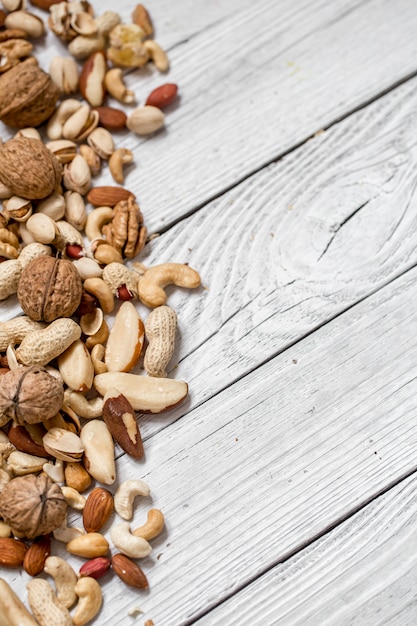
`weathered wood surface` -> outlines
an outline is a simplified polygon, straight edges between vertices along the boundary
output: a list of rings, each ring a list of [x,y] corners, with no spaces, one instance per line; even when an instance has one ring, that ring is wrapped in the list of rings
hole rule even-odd
[[[188,262],[200,271],[205,287],[192,293],[170,290],[170,302],[179,313],[180,335],[172,376],[189,380],[191,392],[188,404],[166,415],[140,419],[146,447],[146,461],[136,464],[123,455],[118,461],[120,479],[141,475],[151,485],[153,497],[137,510],[135,522],[142,523],[147,504],[160,507],[167,515],[167,532],[154,542],[154,556],[143,563],[152,587],[148,594],[138,594],[109,577],[104,582],[105,604],[99,620],[104,624],[129,624],[128,609],[137,604],[146,611],[136,621],[153,618],[156,626],[173,626],[190,623],[222,601],[221,608],[201,620],[208,624],[226,623],[235,610],[244,624],[244,605],[268,584],[268,571],[415,468],[415,314],[414,307],[416,271],[400,276],[416,264],[416,167],[417,81],[413,79],[294,150],[306,138],[415,73],[417,15],[412,1],[310,2],[204,3],[176,8],[161,1],[153,12],[159,42],[171,47],[172,70],[165,78],[152,71],[127,77],[143,99],[151,88],[167,79],[179,82],[182,98],[167,114],[167,131],[146,140],[121,135],[118,144],[134,147],[137,164],[125,183],[136,192],[150,230],[168,229],[149,245],[141,259],[148,265],[165,261]],[[394,604],[407,624],[415,612],[406,591],[411,577],[398,565],[401,578]],[[358,625],[391,600],[381,592],[376,605],[356,606]],[[26,577],[6,572],[24,598]],[[340,542],[328,537],[336,558],[342,558]],[[328,600],[336,609],[343,600],[343,589]],[[325,598],[311,609],[325,619]],[[1,312],[2,320],[16,311],[9,301]],[[262,167],[290,149],[294,151],[279,162]],[[265,620],[275,609],[265,600]],[[41,59],[45,62],[52,50],[45,47]],[[105,171],[98,183],[111,181]],[[259,584],[249,585],[259,575]]]
[[[415,529],[417,521],[416,477],[413,475],[370,504],[345,522],[283,564],[279,564],[232,598],[195,623],[199,626],[226,624],[230,626],[251,626],[255,624],[294,625],[311,624],[347,626],[353,624],[381,624],[393,626],[413,626],[416,620],[417,604],[415,593],[416,570]]]

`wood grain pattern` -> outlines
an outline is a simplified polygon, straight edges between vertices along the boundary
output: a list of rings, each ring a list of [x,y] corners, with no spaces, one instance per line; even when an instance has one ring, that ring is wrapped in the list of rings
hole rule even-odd
[[[364,509],[283,564],[279,564],[246,588],[196,622],[198,626],[225,624],[229,626],[261,624],[292,625],[311,624],[347,626],[351,624],[378,624],[412,626],[416,622],[417,602],[414,590],[416,577],[415,529],[417,517],[416,475],[414,475],[368,505]]]
[[[199,615],[302,547],[400,479],[416,469],[415,443],[417,428],[415,420],[417,383],[417,342],[410,330],[417,328],[417,313],[409,304],[416,296],[417,269],[414,269],[374,295],[193,411],[146,443],[145,481],[151,486],[152,505],[163,509],[167,522],[167,533],[156,542],[155,556],[144,561],[152,589],[150,596],[141,600],[141,606],[152,619],[163,626],[192,623]],[[119,467],[119,480],[133,476],[134,470],[129,462]],[[112,582],[115,603],[121,606],[124,589]],[[138,505],[132,527],[142,522],[146,506]]]
[[[237,11],[212,29],[207,29],[188,42],[186,49],[179,47],[172,50],[172,79],[180,85],[181,105],[167,112],[167,130],[148,141],[140,141],[138,154],[139,174],[126,180],[137,194],[152,231],[159,231],[230,187],[315,133],[417,70],[415,31],[417,19],[413,3],[407,0],[394,5],[387,0],[366,2],[304,2],[298,3],[263,0],[242,11]],[[154,74],[147,80],[140,77],[131,81],[140,94],[160,83],[160,77]],[[126,146],[138,146],[133,137],[126,137]]]

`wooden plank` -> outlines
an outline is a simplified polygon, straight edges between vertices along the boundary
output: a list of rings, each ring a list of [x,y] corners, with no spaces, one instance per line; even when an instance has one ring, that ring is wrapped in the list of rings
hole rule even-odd
[[[410,305],[417,295],[417,269],[413,270],[193,411],[146,443],[146,463],[137,465],[125,457],[118,461],[118,481],[140,475],[151,486],[152,499],[138,504],[131,528],[141,524],[148,506],[160,508],[166,516],[168,530],[154,542],[155,554],[142,562],[150,581],[151,593],[137,601],[147,617],[164,626],[189,623],[271,567],[298,550],[417,467],[414,442],[416,437],[417,345],[417,313]],[[122,584],[112,580],[104,585],[104,596],[111,594],[112,600],[103,610],[103,621],[110,623],[121,610],[136,602]]]
[[[139,143],[131,136],[122,139],[126,146],[137,149],[138,173],[128,177],[126,182],[137,194],[151,231],[158,231],[184,216],[318,131],[416,71],[417,44],[414,36],[417,18],[413,2],[405,0],[395,4],[387,0],[328,2],[321,1],[294,3],[287,1],[263,0],[217,24],[171,52],[172,70],[169,77],[180,86],[181,102],[167,113],[166,131]],[[148,91],[162,81],[159,75],[132,77],[132,87],[145,97]]]
[[[417,518],[416,476],[415,473],[323,537],[284,563],[276,566],[243,590],[196,622],[200,626],[215,624],[250,626],[257,624],[295,625],[300,624],[337,624],[341,626],[374,624],[414,626],[417,614],[416,577],[417,557],[415,547],[415,530]]]
[[[166,129],[153,137],[140,140],[129,133],[119,135],[118,144],[134,149],[138,168],[131,171],[125,184],[137,194],[151,232],[158,231],[184,216],[318,131],[416,71],[417,44],[414,36],[417,19],[411,0],[400,0],[394,5],[388,0],[316,2],[301,1],[295,8],[290,0],[263,0],[257,4],[222,3],[217,14],[215,3],[211,3],[207,12],[197,5],[185,30],[202,31],[170,51],[172,70],[164,76],[155,71],[147,70],[130,73],[126,80],[142,104],[152,88],[168,80],[180,86],[181,100],[168,111]],[[39,55],[41,63],[48,68],[51,50],[63,54],[64,48],[54,40],[52,50],[49,37]],[[156,4],[155,26],[160,13],[167,14],[166,4]],[[160,42],[166,46],[167,28],[163,27]],[[106,168],[100,182],[112,182]],[[182,9],[182,15],[191,12],[188,5]],[[102,8],[114,8],[109,1]],[[123,15],[128,17],[129,9],[123,8]],[[184,31],[175,40],[184,36]]]
[[[191,292],[169,289],[169,301],[178,313],[180,330],[174,363],[182,361],[170,375],[190,381],[190,402],[171,414],[142,420],[144,436],[150,435],[204,401],[334,316],[388,282],[417,262],[415,245],[417,200],[415,192],[415,166],[417,155],[413,132],[417,121],[417,83],[415,79],[307,143],[297,151],[249,179],[201,211],[180,223],[150,244],[142,258],[149,265],[169,261],[188,262],[199,270],[206,288]],[[13,315],[17,309],[8,301],[1,306],[2,318]],[[145,306],[139,308],[145,318]]]

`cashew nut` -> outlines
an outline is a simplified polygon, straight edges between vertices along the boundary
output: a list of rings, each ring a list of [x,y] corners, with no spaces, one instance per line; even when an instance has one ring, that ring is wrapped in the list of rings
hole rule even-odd
[[[22,602],[4,579],[0,578],[0,619],[1,626],[39,626],[35,619],[30,614]]]
[[[57,556],[50,556],[45,560],[44,572],[50,575],[54,580],[58,600],[67,608],[70,608],[76,601],[77,597],[74,589],[78,579],[77,575],[71,566],[63,559]]]
[[[69,405],[80,417],[88,419],[100,417],[102,415],[103,403],[103,398],[97,397],[89,400],[80,392],[66,390],[64,396]]]
[[[53,482],[63,482],[65,477],[64,476],[64,464],[62,460],[56,459],[55,464],[48,462],[43,465],[43,470]]]
[[[67,486],[63,486],[62,489],[63,494],[66,501],[69,506],[77,510],[83,510],[86,502],[86,498],[75,489]]]
[[[12,530],[10,526],[3,521],[0,521],[0,537],[5,538],[10,537],[12,533]]]
[[[28,601],[34,615],[40,626],[72,626],[72,621],[68,610],[58,599],[51,586],[46,580],[39,578],[34,578],[27,584],[28,596]]]
[[[147,520],[145,524],[132,531],[132,535],[141,537],[147,540],[153,539],[160,534],[164,527],[164,516],[159,509],[150,509],[148,512]]]
[[[96,375],[107,371],[107,366],[103,361],[105,354],[105,347],[101,344],[96,344],[91,351],[91,358],[93,363],[94,369]]]
[[[114,498],[114,507],[116,511],[123,519],[128,520],[132,519],[133,515],[133,506],[134,500],[137,495],[146,496],[150,495],[150,488],[145,482],[140,479],[132,479],[130,480],[126,480],[121,483],[116,492]]]
[[[167,285],[174,284],[179,287],[194,288],[198,287],[201,282],[198,272],[187,265],[176,263],[166,263],[149,268],[138,281],[138,295],[143,304],[150,307],[157,307],[165,304],[167,299],[167,295],[164,290]]]
[[[86,576],[79,579],[75,587],[75,591],[79,599],[74,615],[72,617],[73,626],[82,626],[90,621],[100,610],[102,603],[102,594],[100,585],[94,578]]]
[[[119,68],[113,68],[106,72],[104,83],[107,92],[117,100],[122,103],[129,104],[135,102],[135,95],[133,91],[129,90],[126,86],[123,81],[123,71]]]
[[[133,162],[134,155],[132,151],[125,148],[119,148],[113,152],[109,159],[108,163],[110,172],[113,178],[117,183],[122,184],[124,183],[124,174],[123,167],[125,164],[129,164]]]
[[[113,310],[114,306],[114,297],[109,286],[106,284],[102,278],[93,277],[85,280],[83,284],[84,290],[93,295],[99,300],[100,306],[104,313],[109,313]]]
[[[82,529],[75,527],[67,527],[67,520],[63,520],[65,521],[57,528],[53,531],[53,535],[56,540],[67,544],[84,534],[84,532]]]
[[[111,221],[113,217],[113,208],[106,206],[102,206],[94,209],[88,214],[87,219],[85,226],[85,232],[87,236],[90,241],[102,237],[102,227],[107,223]]]
[[[123,523],[112,527],[110,531],[110,536],[115,547],[123,554],[132,558],[143,558],[149,555],[152,550],[152,546],[144,539],[138,536],[134,536],[131,532],[129,522],[123,522]]]

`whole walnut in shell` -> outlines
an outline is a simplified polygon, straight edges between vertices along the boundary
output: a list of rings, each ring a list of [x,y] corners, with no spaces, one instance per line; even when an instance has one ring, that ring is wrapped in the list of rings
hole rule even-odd
[[[62,524],[66,518],[67,504],[59,484],[53,483],[45,474],[37,475],[31,474],[14,478],[5,486],[0,494],[0,515],[11,528],[26,538],[32,539],[40,535],[45,535],[52,532]]]
[[[0,118],[5,124],[16,128],[33,127],[39,126],[50,117],[60,96],[59,89],[52,80],[50,76],[30,60],[26,60],[0,75]]]
[[[18,283],[17,296],[23,311],[34,320],[39,321],[51,322],[61,317],[70,317],[78,307],[81,301],[82,291],[82,281],[79,273],[70,261],[47,256],[37,258],[30,262],[23,270]]]
[[[11,419],[22,425],[26,423],[32,424],[46,421],[56,415],[62,407],[64,394],[62,382],[50,375],[44,367],[35,365],[26,367],[19,367],[6,373],[0,377],[0,425],[4,425]]]
[[[16,137],[4,143],[0,148],[0,181],[9,188],[12,194],[28,199],[43,199],[52,193],[60,184],[62,176],[62,165],[58,160],[45,146],[42,142],[34,138],[22,137]]]

